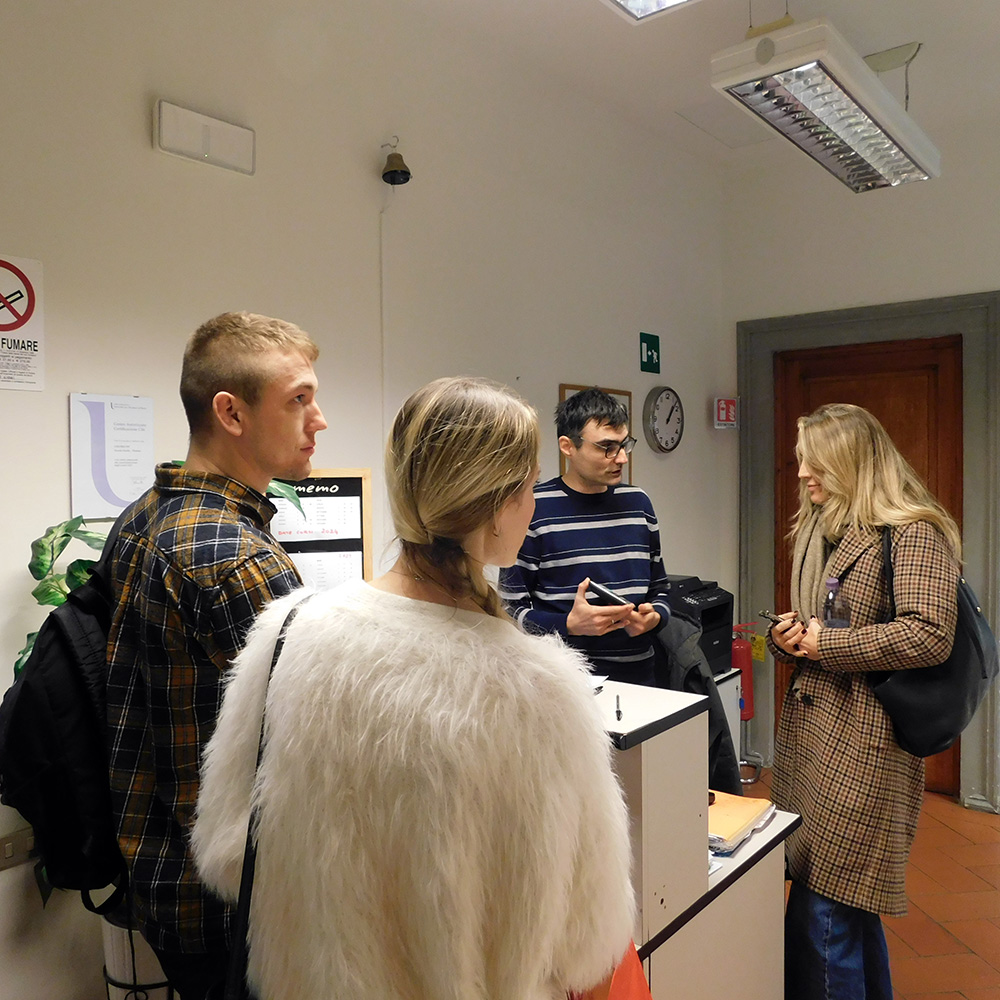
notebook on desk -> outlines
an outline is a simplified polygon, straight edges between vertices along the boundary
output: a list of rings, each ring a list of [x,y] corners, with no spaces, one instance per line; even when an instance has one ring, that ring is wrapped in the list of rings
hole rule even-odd
[[[721,792],[713,792],[714,800],[708,809],[709,848],[715,853],[722,854],[732,853],[754,830],[766,824],[775,811],[775,806],[767,799],[744,797]]]

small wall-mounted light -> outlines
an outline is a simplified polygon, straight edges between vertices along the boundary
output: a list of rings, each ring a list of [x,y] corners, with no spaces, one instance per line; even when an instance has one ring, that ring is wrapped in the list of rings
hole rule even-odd
[[[215,119],[170,103],[164,100],[158,100],[154,115],[154,146],[164,152],[251,175],[255,173],[255,134],[253,130]]]
[[[382,150],[388,148],[392,150],[388,155],[381,174],[382,180],[389,185],[395,186],[407,183],[411,178],[412,174],[403,159],[402,155],[396,152],[399,140],[397,136],[393,135],[392,142],[381,145]]]

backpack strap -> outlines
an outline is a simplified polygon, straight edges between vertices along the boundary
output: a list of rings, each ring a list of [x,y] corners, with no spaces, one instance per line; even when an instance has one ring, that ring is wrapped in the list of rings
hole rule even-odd
[[[101,915],[111,914],[122,903],[130,900],[128,893],[130,883],[129,870],[125,861],[122,856],[120,870],[112,884],[115,888],[102,902],[95,902],[92,897],[90,889],[80,889],[83,906],[89,911]],[[131,919],[129,920],[129,928],[131,933]]]
[[[97,580],[109,601],[113,599],[112,589],[110,585],[110,564],[112,559],[114,548],[123,525],[133,505],[129,504],[119,515],[110,529],[104,543],[100,557],[91,569],[91,577]]]
[[[115,544],[132,505],[130,503],[119,515],[108,532],[99,559],[91,569],[91,577],[95,579],[100,586],[103,595],[109,603],[109,612],[113,596],[110,584],[110,564]],[[81,896],[84,907],[89,911],[101,915],[110,914],[129,898],[130,874],[126,862],[122,856],[120,869],[113,882],[114,889],[102,902],[95,902],[89,889],[81,889]],[[131,918],[129,922],[131,934]]]

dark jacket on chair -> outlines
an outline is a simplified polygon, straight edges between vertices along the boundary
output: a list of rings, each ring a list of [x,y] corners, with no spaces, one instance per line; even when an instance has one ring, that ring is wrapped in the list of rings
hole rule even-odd
[[[723,704],[713,675],[698,643],[701,636],[701,628],[675,611],[655,635],[656,677],[660,686],[674,690],[707,696],[709,700],[708,713],[708,766],[709,788],[742,796],[738,755],[734,746]]]

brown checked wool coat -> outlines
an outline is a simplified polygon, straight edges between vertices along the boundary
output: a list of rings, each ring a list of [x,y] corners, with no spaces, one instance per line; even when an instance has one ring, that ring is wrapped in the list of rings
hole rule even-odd
[[[924,779],[923,761],[898,747],[889,719],[867,683],[866,673],[875,670],[916,669],[943,661],[950,651],[956,626],[958,565],[940,531],[925,521],[891,529],[897,617],[888,623],[889,603],[879,533],[863,536],[851,528],[829,557],[822,577],[839,576],[850,567],[840,586],[851,608],[851,627],[820,630],[818,661],[802,660],[785,697],[775,745],[773,796],[778,807],[801,814],[803,824],[787,841],[787,861],[792,877],[814,891],[845,904],[872,912],[896,915],[906,913],[905,868],[921,805]],[[772,645],[776,659],[793,660]]]

